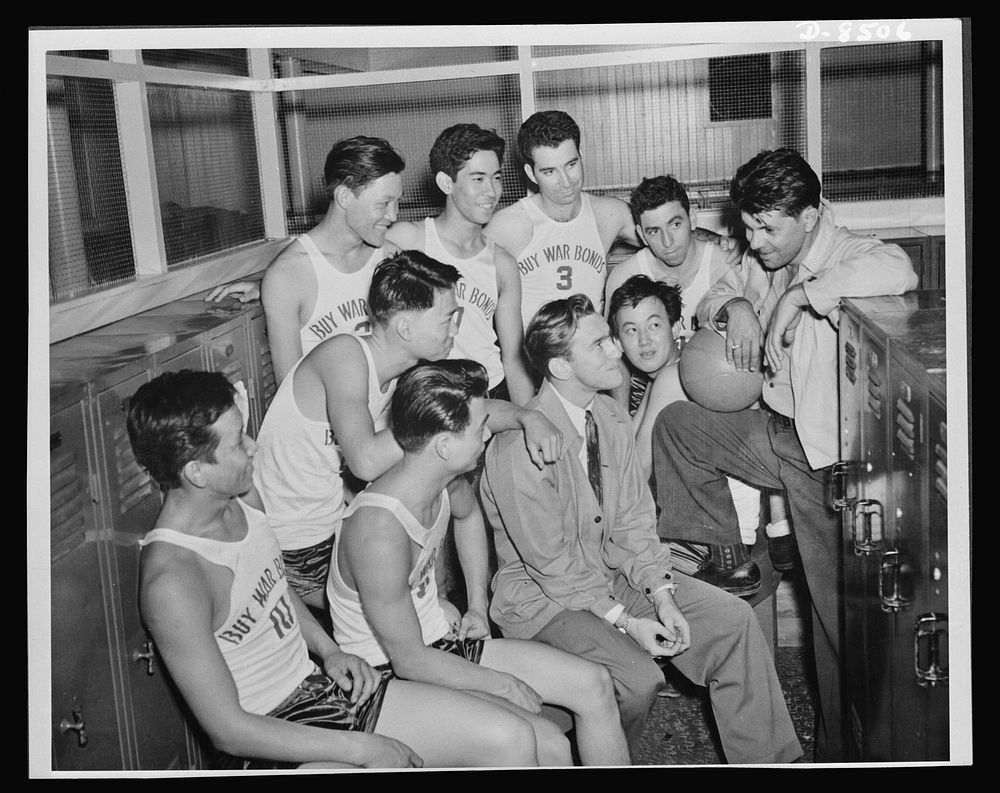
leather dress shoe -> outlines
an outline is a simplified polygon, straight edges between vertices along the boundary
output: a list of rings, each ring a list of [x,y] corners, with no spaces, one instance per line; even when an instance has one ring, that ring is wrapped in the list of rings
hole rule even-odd
[[[740,597],[748,597],[753,595],[759,590],[761,583],[761,576],[759,566],[754,562],[750,561],[733,568],[724,567],[710,561],[701,566],[693,577],[701,580]]]

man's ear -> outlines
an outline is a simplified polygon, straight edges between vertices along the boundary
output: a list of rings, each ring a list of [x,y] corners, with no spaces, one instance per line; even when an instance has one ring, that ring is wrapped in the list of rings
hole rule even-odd
[[[801,216],[805,224],[805,228],[806,232],[811,232],[814,228],[819,219],[819,208],[810,206],[803,211]]]
[[[635,224],[635,229],[638,239],[645,245],[649,248],[649,244],[644,234],[641,224]]]
[[[401,339],[408,342],[412,339],[413,334],[413,330],[408,317],[404,314],[400,314],[395,318],[394,327],[397,334]]]
[[[549,374],[559,380],[565,381],[571,376],[572,372],[568,361],[562,357],[554,357],[549,360],[547,366]]]
[[[441,459],[446,461],[450,459],[450,435],[447,433],[440,433],[433,438],[431,442],[436,453]]]
[[[188,482],[194,487],[199,489],[205,487],[206,483],[201,461],[193,460],[186,463],[181,470],[181,477]]]
[[[527,163],[523,164],[524,171],[528,177],[531,182],[537,185],[538,184],[537,180],[534,175],[533,170],[533,166]]]
[[[693,231],[697,226],[697,212],[696,208],[692,206],[689,210],[690,227]]]
[[[454,182],[450,176],[442,171],[438,171],[435,176],[435,182],[438,187],[446,196],[452,193],[454,186]]]
[[[342,184],[334,188],[333,199],[341,208],[346,208],[349,198],[354,198],[354,193],[350,188]]]

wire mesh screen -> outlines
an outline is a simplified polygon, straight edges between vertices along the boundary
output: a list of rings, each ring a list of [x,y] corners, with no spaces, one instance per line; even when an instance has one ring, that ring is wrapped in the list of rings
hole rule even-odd
[[[446,47],[403,47],[381,48],[339,47],[325,48],[280,48],[272,50],[272,63],[275,77],[286,77],[294,75],[316,75],[456,65],[512,60],[516,58],[516,46]]]
[[[257,144],[250,96],[241,92],[150,84],[148,88],[149,115],[164,237],[168,267],[203,256],[265,238],[258,164]]]
[[[96,288],[134,278],[135,268],[117,130],[115,97],[110,81],[86,78],[50,77],[47,81],[47,147],[49,210],[49,264],[50,300],[57,302],[85,294]]]
[[[537,58],[563,56],[582,55],[647,49],[669,45],[651,43],[647,44],[623,44],[571,45],[536,45],[531,47],[531,56]]]
[[[317,223],[328,209],[323,187],[323,168],[328,152],[338,140],[359,135],[386,138],[402,155],[407,164],[403,174],[404,193],[400,205],[400,220],[414,220],[439,214],[445,199],[434,183],[427,157],[437,134],[456,123],[475,123],[497,131],[509,144],[502,171],[506,203],[523,194],[512,149],[521,118],[516,76],[505,75],[488,77],[284,92],[280,93],[276,104],[283,145],[283,168],[286,187],[286,209],[289,233],[302,233]]]
[[[884,199],[943,195],[942,68],[940,42],[904,42],[855,47],[824,48],[821,54],[822,137],[823,185],[826,197],[838,200]]]
[[[52,54],[62,56],[71,57],[94,60],[109,60],[109,55],[107,50],[65,50],[63,51],[53,51]]]
[[[536,108],[568,111],[581,128],[581,153],[585,164],[587,190],[626,198],[642,178],[669,173],[688,186],[692,201],[702,208],[727,203],[728,183],[739,166],[763,149],[787,145],[804,151],[804,60],[802,52],[766,54],[753,70],[738,57],[722,69],[712,68],[714,58],[553,71],[536,74]],[[712,121],[712,106],[724,106],[729,116],[723,121]],[[761,97],[766,97],[766,112],[761,112]],[[750,103],[743,101],[748,96],[757,98]],[[712,78],[723,73],[725,79]]]
[[[249,75],[247,50],[243,49],[155,49],[157,50],[142,50],[143,63],[147,65],[241,76]]]

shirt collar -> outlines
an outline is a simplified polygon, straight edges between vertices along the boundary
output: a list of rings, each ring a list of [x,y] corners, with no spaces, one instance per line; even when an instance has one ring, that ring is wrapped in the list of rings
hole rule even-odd
[[[585,437],[585,432],[586,412],[590,409],[593,404],[593,399],[586,407],[582,408],[566,400],[557,389],[553,387],[554,392],[563,406],[570,421],[581,437]]]
[[[823,269],[829,257],[829,236],[834,227],[833,208],[825,199],[820,199],[819,218],[817,222],[817,233],[812,245],[800,265],[811,273],[815,273]]]

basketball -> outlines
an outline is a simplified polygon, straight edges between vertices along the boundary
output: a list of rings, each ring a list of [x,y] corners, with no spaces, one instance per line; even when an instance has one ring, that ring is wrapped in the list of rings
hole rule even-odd
[[[732,363],[727,362],[725,352],[726,338],[707,326],[698,330],[684,347],[678,366],[681,385],[691,400],[707,409],[722,412],[733,412],[750,407],[761,395],[763,384],[762,372],[739,372]]]

